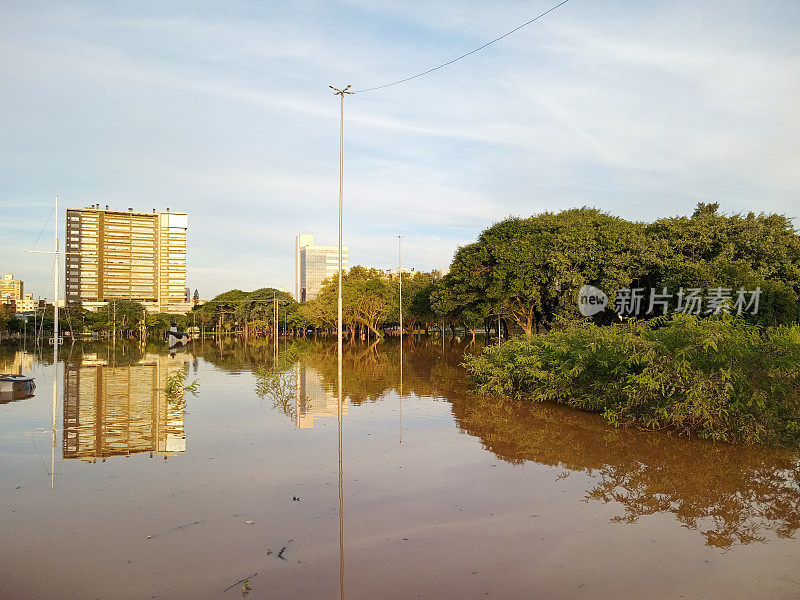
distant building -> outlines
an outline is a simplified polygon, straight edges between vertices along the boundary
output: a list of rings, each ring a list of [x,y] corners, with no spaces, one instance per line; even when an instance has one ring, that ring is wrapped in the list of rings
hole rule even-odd
[[[21,300],[23,296],[23,280],[14,279],[13,274],[5,274],[0,280],[0,298],[5,304],[10,300]]]
[[[135,212],[130,208],[126,211],[104,210],[94,205],[83,209],[68,209],[66,229],[66,301],[79,302],[88,310],[98,310],[111,300],[132,300],[142,303],[149,312],[185,313],[192,308],[185,296],[186,270],[186,235],[188,220],[187,213],[166,212]]]
[[[23,298],[15,301],[15,313],[30,313],[34,312],[38,309],[44,307],[44,301],[35,300],[32,293],[25,293]]]
[[[393,280],[394,278],[398,277],[401,270],[405,274],[414,276],[415,270],[411,268],[402,267],[402,269],[398,268],[386,270],[385,273],[388,278]]]
[[[315,298],[322,287],[323,281],[338,274],[338,246],[313,246],[313,235],[301,234],[296,237],[296,282],[295,299],[300,302],[311,300]],[[343,258],[342,267],[345,272],[348,268],[348,248],[344,246],[342,250]]]
[[[0,296],[0,303],[15,313],[19,317],[23,317],[34,313],[38,310],[43,310],[46,306],[46,300],[35,300],[32,293],[26,293],[20,298],[15,298],[13,294]]]

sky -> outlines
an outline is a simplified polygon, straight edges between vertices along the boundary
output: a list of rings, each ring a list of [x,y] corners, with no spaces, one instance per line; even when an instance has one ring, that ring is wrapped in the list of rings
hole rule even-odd
[[[413,75],[474,49],[552,7],[558,0],[379,2],[375,0],[271,2],[49,2],[4,0],[0,5],[0,273],[14,273],[34,295],[52,297],[52,256],[27,251],[52,249],[52,200],[59,195],[61,228],[65,209],[98,203],[116,209],[188,211],[187,285],[206,299],[231,288],[249,290],[270,286],[294,290],[294,238],[309,232],[321,246],[337,244],[339,105],[328,84],[364,89]],[[456,248],[474,241],[481,231],[503,218],[589,205],[628,219],[647,221],[691,212],[698,202],[718,202],[723,213],[755,211],[800,216],[800,1],[723,0],[658,2],[569,0],[564,6],[501,41],[454,64],[406,83],[345,98],[344,235],[351,263],[390,269],[397,265],[397,235],[403,235],[403,265],[426,271],[448,267]]]

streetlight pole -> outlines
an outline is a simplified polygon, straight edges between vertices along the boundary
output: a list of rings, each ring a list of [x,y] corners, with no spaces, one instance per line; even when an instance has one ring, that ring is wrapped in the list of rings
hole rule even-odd
[[[341,387],[342,367],[342,279],[343,257],[342,232],[343,192],[343,100],[345,94],[354,94],[348,90],[352,85],[348,85],[341,89],[330,86],[329,87],[334,90],[335,95],[340,95],[340,135],[339,172],[339,212],[338,235],[338,289],[337,312],[337,336],[338,366],[339,384]]]
[[[339,475],[340,555],[340,597],[344,598],[344,567],[343,544],[343,515],[342,428],[343,405],[342,386],[342,354],[343,346],[342,317],[342,279],[343,257],[342,234],[343,188],[343,100],[345,94],[354,94],[349,91],[351,84],[341,89],[329,86],[335,94],[340,96],[340,135],[339,172],[339,215],[338,238],[338,291],[337,314],[338,395],[338,441]]]

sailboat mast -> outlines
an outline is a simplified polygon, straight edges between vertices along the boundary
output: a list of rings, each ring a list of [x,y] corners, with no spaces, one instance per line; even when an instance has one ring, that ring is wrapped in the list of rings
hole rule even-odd
[[[52,412],[52,438],[51,461],[51,490],[54,486],[55,451],[56,439],[56,424],[57,390],[58,356],[59,342],[58,303],[59,275],[59,248],[58,225],[59,214],[58,211],[58,196],[55,196],[55,202],[54,253],[54,319],[53,342],[54,348],[53,371],[53,389]]]

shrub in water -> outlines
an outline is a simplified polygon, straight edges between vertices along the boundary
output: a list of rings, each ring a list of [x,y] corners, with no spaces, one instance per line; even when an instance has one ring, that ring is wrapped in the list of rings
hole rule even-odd
[[[764,329],[733,319],[704,319],[678,314],[670,320],[659,319],[649,322],[602,327],[587,323],[542,335],[519,338],[485,349],[481,355],[465,357],[465,365],[480,392],[528,398],[537,401],[551,401],[602,414],[612,425],[635,424],[654,429],[667,428],[709,439],[787,445],[800,441],[800,328],[779,326]]]

